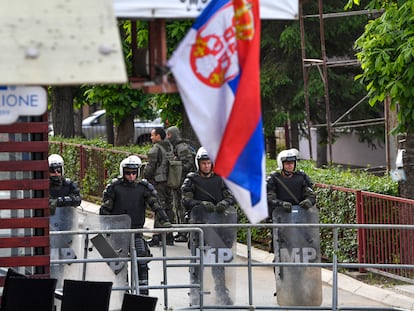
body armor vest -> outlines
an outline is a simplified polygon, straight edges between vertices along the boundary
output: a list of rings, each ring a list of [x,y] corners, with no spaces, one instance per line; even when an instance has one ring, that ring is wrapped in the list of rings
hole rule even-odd
[[[305,182],[304,176],[296,172],[290,178],[286,178],[282,177],[280,173],[274,175],[273,178],[278,180],[275,180],[276,190],[276,195],[279,200],[286,201],[296,205],[303,200],[303,189]],[[286,185],[286,186],[292,193],[296,198],[293,198],[291,194],[279,183],[281,182]]]
[[[217,175],[213,175],[212,177],[208,178],[204,178],[196,174],[193,179],[193,183],[195,187],[194,195],[194,199],[196,200],[213,202],[215,204],[224,199],[223,194],[223,182],[222,178]]]
[[[128,214],[131,219],[131,228],[134,229],[138,228],[142,228],[145,222],[145,212],[146,208],[145,203],[145,186],[138,183],[119,182],[119,183],[113,185],[114,198],[113,207],[111,214],[117,215],[118,214]]]

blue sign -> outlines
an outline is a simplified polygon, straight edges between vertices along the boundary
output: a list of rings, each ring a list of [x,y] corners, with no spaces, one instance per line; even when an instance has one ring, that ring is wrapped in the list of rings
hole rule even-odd
[[[13,123],[21,116],[39,116],[46,112],[47,108],[47,91],[42,87],[31,86],[27,87],[23,86],[0,86],[0,124],[9,124]]]

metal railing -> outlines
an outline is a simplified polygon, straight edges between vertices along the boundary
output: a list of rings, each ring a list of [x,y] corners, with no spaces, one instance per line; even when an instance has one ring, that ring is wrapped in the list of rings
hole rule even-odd
[[[365,263],[371,262],[383,265],[378,268],[370,268],[371,271],[408,282],[414,282],[414,270],[404,269],[386,268],[386,265],[395,263],[413,265],[414,263],[414,230],[403,230],[399,229],[398,225],[414,225],[414,200],[342,187],[320,184],[316,186],[320,188],[328,188],[333,191],[345,192],[354,194],[357,218],[355,223],[362,224],[384,224],[397,225],[394,227],[385,227],[381,230],[373,230],[369,227],[364,227],[358,228],[358,262]]]
[[[198,288],[200,295],[200,306],[185,307],[185,308],[201,310],[206,309],[214,309],[277,310],[384,310],[414,310],[414,300],[411,308],[404,309],[388,306],[381,307],[375,306],[350,306],[338,304],[338,270],[343,269],[403,269],[414,271],[414,264],[393,263],[381,264],[370,262],[362,262],[354,263],[338,262],[335,252],[339,250],[338,230],[369,230],[376,231],[391,230],[414,231],[414,225],[393,225],[373,224],[369,225],[353,224],[261,224],[257,225],[247,224],[223,224],[200,225],[177,225],[170,229],[145,229],[70,231],[50,232],[51,236],[60,235],[84,235],[89,237],[94,234],[103,233],[101,234],[114,233],[131,234],[132,242],[136,233],[161,233],[165,243],[165,233],[170,232],[195,232],[200,235],[200,250],[204,249],[203,229],[219,227],[234,228],[238,230],[246,230],[247,246],[247,253],[245,262],[214,263],[205,263],[202,251],[195,255],[183,254],[179,256],[169,256],[169,249],[163,242],[162,255],[157,257],[136,257],[133,247],[134,243],[131,243],[131,257],[92,259],[84,258],[51,260],[51,265],[70,264],[123,261],[128,262],[131,267],[130,286],[126,288],[114,288],[114,290],[128,290],[134,293],[138,293],[140,288],[138,281],[138,273],[137,262],[142,261],[162,262],[163,281],[159,284],[150,284],[141,288],[163,291],[163,297],[164,310],[170,309],[169,302],[169,291],[179,288]],[[332,299],[330,305],[316,306],[279,306],[275,304],[269,305],[261,305],[259,301],[255,301],[253,297],[253,268],[258,267],[282,267],[284,266],[307,267],[318,267],[332,270]],[[277,228],[294,227],[310,227],[326,228],[333,231],[333,249],[335,250],[332,262],[317,263],[301,262],[260,262],[253,259],[252,252],[251,234],[252,228],[261,228],[272,230]],[[203,298],[203,276],[204,268],[219,265],[227,267],[242,267],[247,274],[248,294],[248,303],[243,305],[218,306],[205,304]],[[185,284],[172,284],[169,279],[169,269],[176,268],[184,269],[182,273],[188,273],[188,268],[197,265],[201,272],[200,284],[189,283]]]
[[[110,164],[114,158],[120,159],[130,153],[105,149],[89,146],[59,142],[48,142],[61,153],[72,148],[71,154],[77,154],[70,158],[74,161],[65,166],[65,170],[73,170],[74,176],[79,176],[82,192],[100,198],[103,190],[111,171],[117,170],[117,165]],[[357,229],[358,246],[357,253],[359,263],[366,263],[370,262],[385,265],[395,263],[414,265],[414,230],[388,229],[373,231],[369,228]],[[399,224],[414,225],[414,200],[401,198],[332,185],[316,184],[316,188],[328,188],[333,191],[351,193],[355,198],[356,224]],[[370,270],[408,282],[414,278],[414,271],[407,269],[370,268]],[[139,156],[146,158],[145,154]]]

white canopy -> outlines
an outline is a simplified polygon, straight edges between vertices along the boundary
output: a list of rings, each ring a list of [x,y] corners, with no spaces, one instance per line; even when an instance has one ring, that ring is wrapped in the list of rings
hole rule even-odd
[[[172,18],[176,19],[187,18],[196,18],[200,13],[203,8],[207,5],[210,0],[113,0],[115,12],[115,15],[119,18],[129,18],[133,19],[148,18]],[[298,0],[260,0],[260,14],[262,19],[287,20],[298,19]]]

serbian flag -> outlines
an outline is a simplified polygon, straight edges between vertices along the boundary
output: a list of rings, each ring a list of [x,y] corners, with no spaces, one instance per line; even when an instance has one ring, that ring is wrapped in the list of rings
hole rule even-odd
[[[206,149],[214,164],[214,171],[224,179],[251,223],[257,223],[268,216],[265,180],[265,153],[261,114],[259,57],[260,51],[260,33],[259,0],[211,0],[207,7],[203,10],[186,36],[174,52],[168,64],[174,76],[189,119],[201,143]]]

